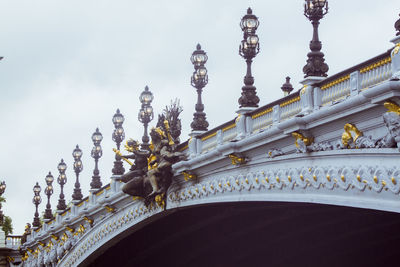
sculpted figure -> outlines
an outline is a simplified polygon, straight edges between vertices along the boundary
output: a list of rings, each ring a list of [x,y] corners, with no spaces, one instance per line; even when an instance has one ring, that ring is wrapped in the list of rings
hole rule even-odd
[[[388,130],[388,134],[384,137],[379,140],[378,139],[377,146],[380,147],[387,147],[389,148],[398,146],[400,152],[400,106],[396,103],[392,101],[388,101],[384,103],[384,107],[388,109],[388,112],[384,113],[383,116],[383,120]]]
[[[136,140],[129,139],[126,144],[125,147],[127,151],[132,153],[133,154],[123,155],[120,156],[124,159],[134,159],[134,163],[129,162],[131,165],[130,170],[121,177],[121,181],[125,182],[125,183],[131,180],[135,177],[137,176],[141,176],[145,174],[147,170],[147,157],[149,156],[149,152],[144,150],[139,150],[139,144]]]
[[[303,153],[308,152],[311,150],[307,147],[310,146],[311,146],[314,141],[314,138],[312,137],[307,137],[302,134],[298,132],[293,132],[292,135],[295,139],[295,143],[296,149],[298,153]]]
[[[153,147],[152,152],[149,159],[149,169],[147,175],[149,182],[152,187],[152,191],[149,196],[152,196],[159,193],[165,192],[168,188],[172,181],[172,170],[171,166],[178,161],[185,158],[181,152],[174,151],[170,139],[166,137],[167,133],[166,135],[160,128],[156,128],[151,131],[150,135],[152,139]]]
[[[131,165],[130,169],[128,172],[121,176],[121,181],[126,183],[122,189],[123,192],[135,196],[144,197],[143,186],[144,181],[143,179],[147,171],[147,159],[150,153],[144,150],[139,150],[139,142],[129,139],[125,147],[127,151],[133,153],[126,155],[120,155],[124,159],[134,159],[134,163],[129,162]]]
[[[167,106],[162,115],[159,115],[157,127],[152,129],[150,133],[151,140],[150,151],[139,150],[137,142],[129,144],[131,155],[121,156],[126,159],[135,159],[135,163],[131,165],[131,169],[121,177],[121,181],[126,183],[122,189],[123,192],[136,197],[144,198],[147,205],[154,201],[163,206],[165,194],[172,181],[173,174],[171,165],[178,161],[187,158],[180,152],[176,150],[179,143],[179,136],[181,132],[181,125],[178,116],[182,110],[177,101],[174,101],[169,107]]]
[[[400,151],[400,115],[394,112],[388,112],[383,115],[384,122],[386,126],[388,129],[389,133],[385,138],[385,143],[386,147],[396,147],[396,143]]]

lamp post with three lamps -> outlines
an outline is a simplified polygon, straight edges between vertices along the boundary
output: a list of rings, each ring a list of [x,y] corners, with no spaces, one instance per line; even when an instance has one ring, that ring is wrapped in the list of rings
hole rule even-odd
[[[247,70],[246,75],[244,78],[244,86],[242,87],[242,91],[241,96],[238,101],[240,105],[240,108],[253,108],[258,107],[259,100],[260,100],[256,93],[256,87],[252,84],[254,84],[254,78],[251,71],[251,66],[253,59],[259,52],[259,39],[256,31],[259,25],[259,21],[257,17],[252,13],[252,9],[249,7],[247,10],[247,14],[241,19],[240,26],[243,32],[243,39],[241,42],[239,49],[239,54],[246,60],[247,66]]]
[[[149,150],[149,143],[150,139],[147,132],[148,128],[148,124],[154,117],[153,109],[151,105],[151,101],[152,102],[154,98],[153,94],[149,90],[148,86],[146,86],[144,91],[141,94],[139,98],[142,105],[141,104],[141,108],[139,111],[138,117],[139,121],[143,123],[144,127],[144,134],[142,138],[142,142],[141,149],[145,150]]]
[[[200,44],[198,44],[195,51],[193,52],[191,57],[191,61],[194,66],[194,71],[191,78],[191,85],[197,89],[198,98],[197,99],[197,103],[195,106],[195,111],[193,120],[191,124],[192,131],[206,131],[209,124],[206,119],[206,114],[204,111],[204,105],[202,102],[201,94],[203,89],[208,82],[207,70],[204,66],[208,59],[208,58],[204,50],[202,50]]]
[[[76,147],[73,151],[72,155],[74,159],[74,166],[73,164],[74,171],[76,175],[76,181],[74,185],[74,191],[72,196],[73,202],[79,202],[81,199],[82,201],[83,194],[82,196],[79,180],[79,175],[83,168],[83,165],[81,159],[82,155],[82,151],[77,144]]]
[[[47,202],[45,211],[44,216],[44,220],[47,221],[51,220],[54,218],[52,213],[50,201],[50,198],[53,193],[53,188],[52,184],[54,180],[54,178],[51,173],[50,171],[46,177],[45,176],[46,185],[47,185],[44,192],[47,196],[48,201]]]
[[[121,114],[119,109],[118,108],[112,119],[115,128],[112,134],[112,140],[116,143],[117,147],[118,152],[120,149],[121,142],[125,139],[125,134],[122,125],[124,121],[124,116]],[[115,175],[120,175],[124,174],[125,170],[122,163],[121,156],[119,156],[116,152],[115,156],[114,167],[113,165],[112,174]]]
[[[99,189],[102,185],[99,174],[98,163],[99,158],[101,158],[102,154],[102,149],[100,145],[101,141],[102,141],[103,137],[98,128],[97,127],[95,131],[92,136],[92,139],[94,146],[91,152],[91,156],[95,159],[95,167],[93,173],[92,180],[90,184],[92,192],[93,191]]]
[[[38,207],[42,200],[40,196],[41,188],[37,181],[37,183],[33,188],[34,195],[33,199],[33,203],[35,206],[35,210],[34,219],[32,225],[34,229],[41,227],[41,223],[39,218]]]

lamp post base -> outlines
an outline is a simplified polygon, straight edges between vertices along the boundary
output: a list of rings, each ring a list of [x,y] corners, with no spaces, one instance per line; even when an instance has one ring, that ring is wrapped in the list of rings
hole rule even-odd
[[[124,166],[123,168],[123,164],[121,160],[116,159],[114,162],[114,166],[112,170],[112,174],[115,175],[123,175],[125,171]]]
[[[238,100],[238,102],[240,106],[240,108],[245,107],[252,107],[257,108],[260,100],[258,96],[256,94],[256,87],[251,85],[246,85],[242,87],[242,91],[241,96]]]
[[[194,117],[192,123],[191,122],[191,127],[193,130],[194,131],[207,131],[209,124],[206,119],[206,115],[205,112],[196,112],[195,114],[194,112]]]

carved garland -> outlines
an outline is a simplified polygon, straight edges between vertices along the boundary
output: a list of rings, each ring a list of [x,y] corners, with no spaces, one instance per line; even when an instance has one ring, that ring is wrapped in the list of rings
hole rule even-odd
[[[317,189],[324,188],[332,190],[340,188],[346,191],[350,189],[356,189],[360,191],[371,190],[375,191],[379,193],[383,190],[398,194],[400,190],[400,183],[398,182],[400,175],[400,168],[389,170],[382,167],[364,167],[355,168],[344,166],[339,167],[334,167],[300,168],[270,170],[266,172],[250,173],[246,175],[231,176],[196,184],[183,189],[172,192],[168,195],[168,199],[173,202],[178,202],[191,199],[200,199],[212,195],[220,193],[236,191],[270,189],[281,190],[284,186],[294,190],[298,187],[302,189],[313,188]]]

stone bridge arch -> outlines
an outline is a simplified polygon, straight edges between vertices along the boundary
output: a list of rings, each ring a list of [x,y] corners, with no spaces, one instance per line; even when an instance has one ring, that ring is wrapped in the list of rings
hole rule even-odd
[[[127,230],[116,240],[108,242],[84,259],[79,266],[157,266],[161,265],[172,266],[256,266],[263,262],[273,266],[290,266],[297,265],[301,262],[316,266],[338,266],[343,264],[345,258],[348,265],[361,266],[385,265],[396,260],[396,244],[400,239],[397,229],[400,225],[400,216],[396,213],[328,205],[285,202],[228,202],[216,204],[205,204],[178,209],[162,214],[156,218],[147,218],[143,224],[133,226],[137,230],[133,231]]]
[[[212,235],[220,223],[216,222],[221,214],[238,219],[248,216],[263,229],[262,222],[277,221],[263,230],[267,232],[281,226],[293,235],[306,229],[307,235],[315,235],[314,229],[319,229],[317,235],[328,240],[343,232],[342,242],[355,245],[354,240],[347,240],[345,236],[352,236],[352,231],[360,231],[375,240],[390,240],[398,238],[394,227],[398,227],[400,206],[398,201],[399,185],[397,181],[400,171],[396,164],[400,158],[396,149],[376,150],[372,149],[367,151],[354,150],[317,152],[310,155],[296,154],[250,162],[244,165],[232,165],[223,171],[217,168],[204,172],[203,176],[185,180],[184,175],[178,175],[168,192],[165,210],[161,206],[152,205],[147,208],[141,200],[134,201],[120,191],[121,183],[113,182],[110,189],[103,194],[93,195],[92,204],[99,203],[113,207],[112,211],[97,216],[92,226],[87,225],[85,232],[60,261],[58,266],[95,266],[112,258],[116,253],[116,247],[133,246],[135,252],[137,244],[132,243],[135,239],[148,241],[146,235],[157,243],[158,251],[150,243],[145,246],[154,249],[158,254],[169,249],[169,245],[162,245],[165,240],[160,236],[169,230],[161,224],[176,226],[183,233],[192,231],[195,226],[189,220],[185,222],[185,215],[205,222],[198,227],[205,229],[204,235]],[[142,251],[138,259],[132,259],[127,251],[122,252],[127,262],[143,263],[151,259],[147,252]],[[332,253],[339,253],[337,249],[320,245],[330,250],[331,255],[324,258],[314,256],[322,263],[333,259]],[[386,242],[382,253],[391,257],[389,243]],[[194,231],[193,240],[187,235],[189,245],[201,234]],[[384,239],[378,239],[374,235],[382,231],[386,233]],[[293,230],[293,221],[298,220],[302,226]],[[195,264],[192,258],[182,259],[182,264],[186,263]],[[336,229],[328,236],[324,236],[324,231],[331,228]],[[311,238],[299,247],[317,242]],[[340,252],[350,256],[349,247]],[[267,221],[263,216],[256,217],[265,213],[270,214]],[[367,222],[360,228],[356,228],[360,221]],[[231,221],[230,228],[240,227]],[[248,241],[239,239],[235,241],[241,244]],[[247,209],[251,211],[254,207],[254,214],[249,215]],[[245,258],[250,261],[250,252]],[[257,215],[256,209],[263,211]],[[150,235],[151,230],[158,234]],[[119,199],[114,203],[112,198]],[[274,259],[278,265],[280,260]],[[272,244],[266,246],[271,249]],[[87,203],[86,210],[90,209]],[[250,220],[246,223],[252,225]],[[254,241],[252,245],[261,240]],[[221,221],[225,220],[222,215]],[[223,232],[223,228],[218,229]]]

